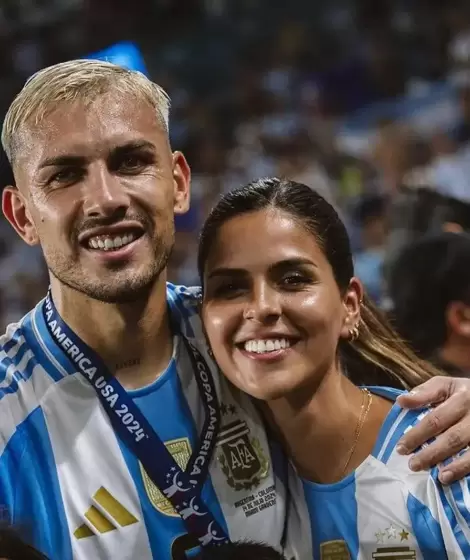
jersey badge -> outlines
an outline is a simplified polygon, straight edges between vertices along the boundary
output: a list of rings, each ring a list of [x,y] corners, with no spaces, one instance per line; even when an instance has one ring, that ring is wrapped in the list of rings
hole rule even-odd
[[[320,560],[351,560],[351,558],[347,544],[344,540],[334,540],[330,541],[327,541],[320,544]]]
[[[141,464],[139,463],[144,485],[148,498],[156,510],[165,515],[175,517],[179,516],[169,501],[154,483],[149,476]],[[192,453],[190,442],[188,438],[181,438],[165,442],[165,445],[179,467],[184,471],[186,468]]]
[[[222,404],[221,410],[224,421],[217,442],[218,451],[217,458],[229,485],[236,491],[249,490],[258,486],[269,474],[269,460],[265,455],[258,439],[251,436],[250,430],[246,422],[237,417],[237,410],[235,406]]]

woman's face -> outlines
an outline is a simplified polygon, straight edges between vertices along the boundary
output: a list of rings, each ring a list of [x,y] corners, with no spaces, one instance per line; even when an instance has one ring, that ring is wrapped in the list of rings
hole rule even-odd
[[[329,263],[313,236],[287,213],[271,209],[246,214],[232,219],[224,224],[218,232],[204,270],[204,283],[205,289],[202,313],[204,325],[216,360],[224,373],[234,385],[256,398],[264,400],[276,399],[305,387],[316,389],[335,364],[339,338],[348,338],[350,329],[355,326],[359,318],[359,302],[362,294],[359,282],[353,278],[345,295],[341,296]]]

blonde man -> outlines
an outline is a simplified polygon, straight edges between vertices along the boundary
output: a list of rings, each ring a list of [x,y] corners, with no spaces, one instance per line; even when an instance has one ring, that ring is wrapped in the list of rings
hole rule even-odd
[[[0,371],[0,498],[5,520],[18,525],[47,557],[60,560],[98,558],[184,560],[187,552],[227,541],[249,539],[280,547],[285,520],[283,487],[276,475],[284,460],[272,456],[264,428],[250,399],[234,394],[219,374],[207,350],[197,314],[199,290],[166,284],[166,268],[174,237],[174,215],[188,210],[190,171],[183,154],[171,151],[168,135],[169,99],[162,89],[142,75],[101,61],[66,62],[43,70],[29,80],[10,107],[3,126],[2,143],[12,165],[16,183],[3,191],[3,212],[25,243],[41,246],[50,275],[49,295],[19,323],[9,327],[1,342]],[[453,402],[455,409],[467,402],[469,390],[459,391]]]

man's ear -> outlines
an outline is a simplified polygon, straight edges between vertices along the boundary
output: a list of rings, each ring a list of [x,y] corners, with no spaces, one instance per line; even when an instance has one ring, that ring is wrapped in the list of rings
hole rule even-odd
[[[190,168],[184,155],[181,152],[177,151],[173,153],[173,170],[174,192],[174,210],[175,214],[184,214],[189,210],[190,200],[190,187],[191,173]]]
[[[36,227],[29,211],[27,207],[24,195],[20,192],[16,186],[8,186],[4,188],[2,195],[2,206],[3,214],[18,234],[28,245],[33,246],[39,244],[39,237],[37,233]]]

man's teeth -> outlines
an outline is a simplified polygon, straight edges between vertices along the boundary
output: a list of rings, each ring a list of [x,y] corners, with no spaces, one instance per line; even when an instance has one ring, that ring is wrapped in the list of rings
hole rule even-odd
[[[135,240],[136,236],[132,233],[131,233],[120,236],[99,236],[93,237],[88,240],[88,246],[93,249],[108,251],[117,249],[130,243]]]
[[[283,339],[252,340],[245,341],[244,347],[245,351],[249,352],[260,353],[272,352],[278,350],[289,348],[291,344],[288,339],[283,338]]]

